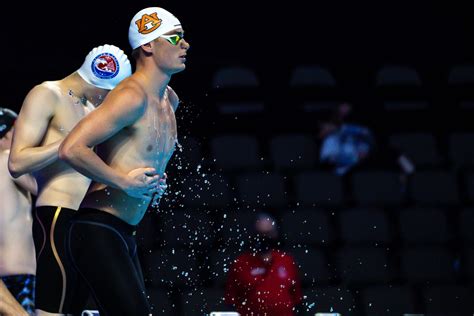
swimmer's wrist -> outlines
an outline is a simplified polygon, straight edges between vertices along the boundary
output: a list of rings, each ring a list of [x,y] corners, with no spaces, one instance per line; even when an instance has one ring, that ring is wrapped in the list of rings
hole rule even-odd
[[[127,191],[126,190],[130,185],[128,177],[128,175],[124,174],[119,174],[117,177],[116,181],[114,181],[113,186],[114,186],[118,189],[123,191]]]

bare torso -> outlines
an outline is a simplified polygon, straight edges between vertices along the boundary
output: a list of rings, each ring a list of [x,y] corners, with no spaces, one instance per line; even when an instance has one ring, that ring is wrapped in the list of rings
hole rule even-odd
[[[105,142],[97,146],[97,153],[111,168],[127,173],[134,169],[142,167],[153,167],[161,177],[164,173],[168,162],[173,154],[177,140],[177,129],[174,111],[168,96],[170,90],[168,87],[163,100],[149,98],[145,114],[134,124],[122,130]],[[89,207],[102,210],[110,213],[133,225],[138,224],[143,217],[150,201],[131,197],[123,191],[94,182],[80,207]]]
[[[58,159],[53,163],[45,168],[34,173],[38,186],[38,194],[36,206],[60,206],[72,209],[78,209],[81,202],[90,184],[91,180],[79,173],[67,164]],[[85,115],[95,108],[89,103],[85,106],[74,94],[74,92],[65,87],[61,86],[60,80],[55,82],[46,82],[42,84],[59,96],[59,100],[53,117],[51,120],[41,144],[46,145],[65,138],[67,134]]]
[[[35,274],[36,268],[35,250],[32,235],[32,230],[31,195],[25,190],[16,185],[10,176],[7,165],[9,151],[4,151],[0,153],[0,195],[1,199],[0,208],[0,276],[23,274]]]

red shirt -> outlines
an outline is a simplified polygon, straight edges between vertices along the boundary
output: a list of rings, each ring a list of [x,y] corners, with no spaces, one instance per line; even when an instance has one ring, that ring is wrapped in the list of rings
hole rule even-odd
[[[295,315],[293,310],[294,306],[301,302],[302,297],[297,267],[293,259],[289,254],[275,250],[273,250],[271,262],[264,262],[259,255],[255,255],[249,252],[245,252],[238,257],[231,267],[227,281],[225,294],[226,304],[234,305],[239,313],[243,316],[291,316]]]

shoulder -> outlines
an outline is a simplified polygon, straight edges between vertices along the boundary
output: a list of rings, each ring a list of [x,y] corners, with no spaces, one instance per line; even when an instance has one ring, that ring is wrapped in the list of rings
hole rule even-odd
[[[33,87],[28,93],[25,98],[19,115],[20,120],[22,116],[31,114],[36,115],[39,113],[44,113],[44,115],[49,116],[53,115],[56,108],[59,103],[61,93],[58,85],[51,82],[44,82]]]
[[[135,80],[130,80],[126,79],[109,93],[104,101],[103,105],[108,104],[115,107],[125,107],[131,111],[144,111],[146,108],[147,96],[144,90]]]
[[[33,95],[37,97],[41,96],[42,97],[52,98],[59,99],[59,98],[61,94],[61,89],[58,83],[50,81],[46,81],[40,84],[39,84],[34,87],[29,91],[28,95]]]
[[[174,110],[176,110],[180,102],[179,98],[176,92],[170,87],[172,86],[167,86],[168,96],[171,104]]]

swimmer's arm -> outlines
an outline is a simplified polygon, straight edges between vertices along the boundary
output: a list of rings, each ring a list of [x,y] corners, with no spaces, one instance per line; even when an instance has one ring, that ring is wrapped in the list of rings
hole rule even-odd
[[[121,88],[123,89],[111,91],[102,104],[94,111],[89,114],[77,124],[64,140],[59,149],[59,157],[85,176],[97,182],[102,183],[115,188],[122,189],[127,181],[127,175],[110,167],[94,152],[93,147],[105,141],[124,128],[133,124],[145,113],[145,107],[143,96],[134,90],[129,88]]]
[[[41,169],[50,164],[58,159],[58,150],[61,140],[44,146],[40,146],[48,127],[49,123],[55,112],[55,106],[59,97],[47,88],[42,86],[37,86],[30,91],[25,99],[18,117],[16,121],[13,136],[13,141],[8,165],[11,175],[16,178],[24,174],[31,173]]]
[[[8,159],[10,151],[8,150],[0,153],[0,177],[4,177],[9,178],[18,186],[34,195],[37,195],[37,184],[35,178],[30,174],[26,174],[21,176],[17,178],[13,178],[10,173],[8,169]]]
[[[30,174],[26,174],[17,178],[13,178],[13,181],[19,186],[32,194],[36,196],[37,194],[38,189],[37,187],[37,183],[34,177]]]
[[[174,111],[175,113],[180,102],[179,98],[174,90],[169,86],[168,85],[169,93],[169,99],[172,107]]]

